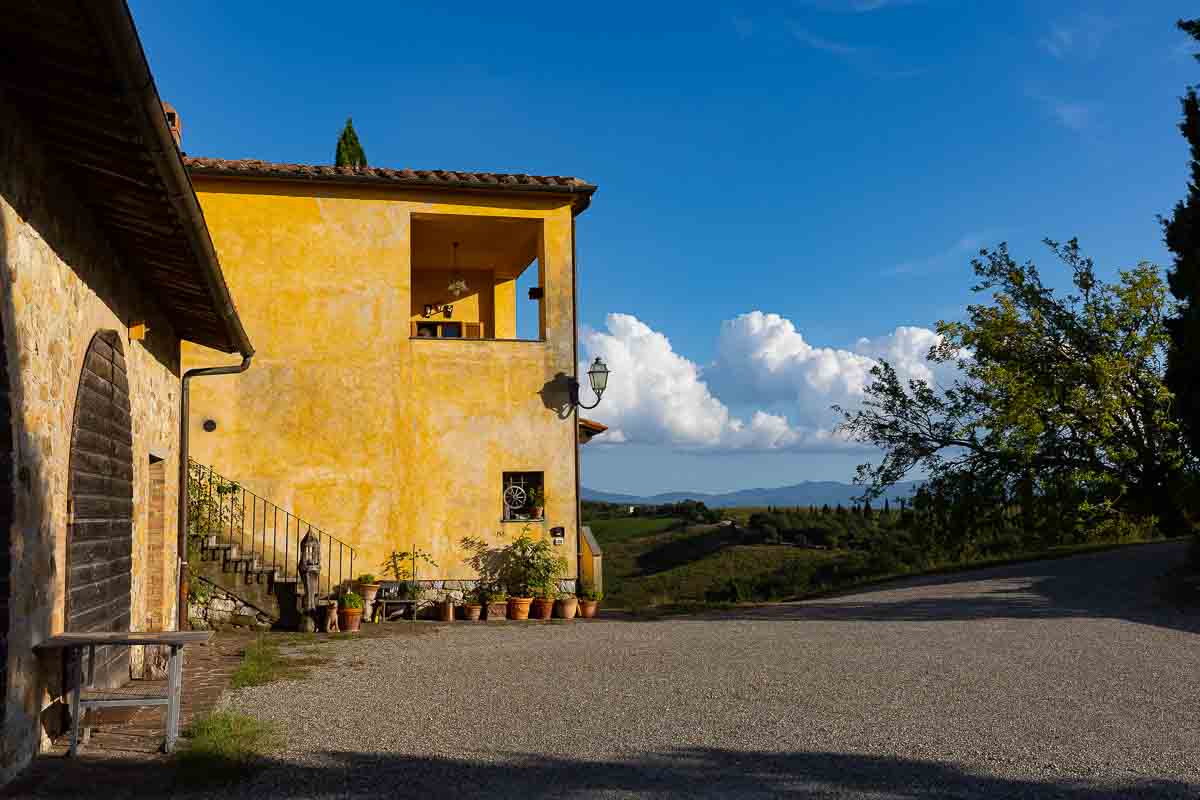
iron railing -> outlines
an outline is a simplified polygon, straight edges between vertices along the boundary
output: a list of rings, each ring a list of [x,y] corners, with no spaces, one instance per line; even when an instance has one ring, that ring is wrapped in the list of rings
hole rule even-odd
[[[219,543],[237,545],[241,557],[257,557],[260,570],[273,570],[276,580],[296,580],[301,540],[310,530],[320,543],[321,569],[318,584],[318,594],[328,594],[353,578],[355,552],[352,547],[317,527],[215,472],[212,468],[189,458],[188,481],[188,536],[216,537]]]

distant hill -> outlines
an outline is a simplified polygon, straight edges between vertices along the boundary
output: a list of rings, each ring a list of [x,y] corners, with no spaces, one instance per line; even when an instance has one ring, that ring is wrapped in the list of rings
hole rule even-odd
[[[807,481],[797,484],[775,488],[757,488],[717,494],[697,492],[670,492],[647,496],[638,496],[597,491],[584,487],[582,493],[583,500],[629,505],[657,505],[689,500],[701,501],[711,508],[742,506],[790,506],[851,505],[862,492],[861,486],[833,481]],[[886,492],[885,496],[892,501],[911,496],[919,485],[921,481],[908,481],[896,485]]]

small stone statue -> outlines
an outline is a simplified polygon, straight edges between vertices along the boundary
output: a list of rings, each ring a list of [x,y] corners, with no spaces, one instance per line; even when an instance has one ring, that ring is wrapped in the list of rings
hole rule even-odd
[[[301,625],[303,630],[316,629],[315,615],[317,611],[317,594],[319,583],[321,554],[319,538],[315,535],[310,527],[300,543],[300,555],[297,570],[303,587]]]

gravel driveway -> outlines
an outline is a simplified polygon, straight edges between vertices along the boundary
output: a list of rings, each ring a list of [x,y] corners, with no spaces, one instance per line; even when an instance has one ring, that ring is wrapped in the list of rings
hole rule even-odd
[[[303,683],[282,683],[234,692],[231,705],[285,726],[290,743],[272,765],[220,797],[451,797],[1003,797],[1196,797],[1200,790],[1200,623],[1153,601],[1154,578],[1184,557],[1179,544],[1161,544],[909,582],[830,600],[776,606],[696,619],[500,625],[454,623],[424,636],[351,640],[320,646],[338,657]]]
[[[1154,578],[1183,557],[1184,546],[1170,543],[914,581],[831,600],[784,605],[698,619],[557,624],[449,624],[431,636],[339,642],[337,664],[321,669],[304,684],[277,684],[237,692],[233,705],[286,726],[290,742],[279,763],[242,788],[248,798],[275,792],[308,796],[544,797],[705,796],[770,797],[1195,797],[1200,790],[1200,626],[1195,619],[1154,603]]]

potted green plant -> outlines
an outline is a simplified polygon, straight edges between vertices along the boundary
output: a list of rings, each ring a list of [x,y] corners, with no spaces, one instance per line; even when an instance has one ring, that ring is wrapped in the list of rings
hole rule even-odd
[[[487,621],[505,620],[507,616],[507,593],[504,588],[496,585],[481,587],[481,598]]]
[[[545,514],[545,496],[543,487],[533,487],[527,493],[527,500],[528,506],[531,510],[533,519],[543,519]]]
[[[481,618],[483,607],[481,600],[481,588],[477,586],[464,593],[460,607],[462,611],[462,619],[469,621],[479,621]]]
[[[573,594],[568,592],[559,593],[554,605],[554,617],[568,620],[572,619],[576,616],[578,605],[577,597]]]
[[[542,584],[534,588],[534,596],[530,611],[530,618],[540,620],[547,620],[551,618],[554,609],[556,592],[554,586],[551,582]]]
[[[415,618],[415,610],[421,594],[421,587],[416,581],[406,580],[401,582],[396,586],[395,593],[395,600],[401,604],[402,612],[403,619],[411,619]]]
[[[395,550],[389,554],[381,566],[385,573],[391,576],[392,580],[398,583],[394,599],[403,603],[410,603],[403,608],[403,618],[412,619],[416,617],[416,609],[421,593],[420,585],[417,581],[417,562],[422,562],[436,568],[437,566],[428,553],[414,546],[411,550]]]
[[[370,621],[372,617],[371,611],[373,604],[380,589],[380,584],[378,583],[374,574],[364,573],[355,580],[354,590],[363,597],[363,619]]]
[[[552,585],[557,576],[567,568],[566,559],[555,555],[552,544],[546,539],[534,540],[529,534],[530,527],[526,525],[521,535],[505,548],[501,571],[502,580],[510,594],[508,602],[508,619],[528,619],[534,591]]]
[[[338,624],[341,631],[346,632],[354,632],[359,630],[363,613],[363,599],[357,592],[349,591],[340,596],[338,602]]]
[[[579,617],[589,619],[595,617],[598,612],[599,604],[603,597],[602,593],[586,583],[581,586],[581,591],[578,603],[579,607]]]

